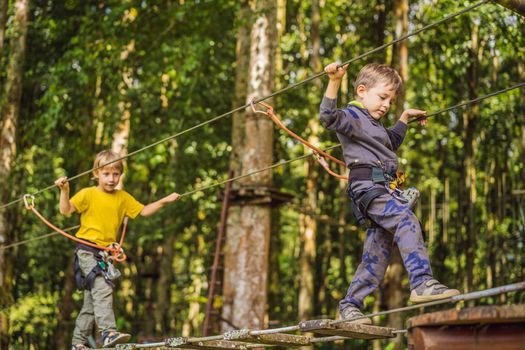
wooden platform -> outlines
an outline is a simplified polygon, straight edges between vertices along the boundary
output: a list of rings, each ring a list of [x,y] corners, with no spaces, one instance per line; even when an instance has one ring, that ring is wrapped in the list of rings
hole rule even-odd
[[[525,350],[525,305],[519,305],[489,306],[483,306],[458,310],[454,309],[430,313],[410,318],[407,322],[408,328],[408,344],[410,350],[431,350],[438,349],[457,350],[461,349],[494,350],[494,348],[509,350]]]
[[[275,346],[294,347],[306,346],[311,344],[310,341],[311,337],[307,336],[295,335],[280,333],[274,333],[276,334],[253,335],[249,335],[241,338],[240,340],[244,342],[259,344],[271,345]]]
[[[333,320],[329,319],[320,319],[318,320],[314,320],[304,321],[299,324],[301,331],[306,332],[313,332],[317,334],[341,336],[353,339],[372,339],[391,338],[396,336],[392,332],[395,330],[392,328],[375,326],[349,322],[332,325]]]

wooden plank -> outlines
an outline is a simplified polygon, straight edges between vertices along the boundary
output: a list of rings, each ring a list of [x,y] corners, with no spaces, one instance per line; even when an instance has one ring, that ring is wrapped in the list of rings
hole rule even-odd
[[[105,348],[105,350],[134,350],[138,349],[135,347],[139,344],[130,343],[132,344],[119,344],[114,347],[116,348]],[[153,347],[147,349],[149,350],[169,350],[173,349],[172,347],[160,346],[158,347]],[[185,347],[181,347],[177,349],[187,350],[191,350],[190,349]]]
[[[408,320],[408,327],[448,325],[469,324],[478,324],[513,323],[525,321],[525,304],[520,304],[516,305],[490,306],[481,306],[459,310],[453,309],[430,313],[425,314],[413,317]]]
[[[324,335],[334,335],[357,339],[369,339],[392,338],[396,336],[393,333],[393,328],[375,326],[349,322],[335,324],[332,324],[333,320],[327,319],[316,320],[304,321],[299,324],[301,331],[306,332],[312,332]]]
[[[307,336],[295,335],[280,333],[275,333],[273,334],[248,335],[239,339],[244,342],[260,344],[279,346],[302,346],[311,345],[310,341],[311,337]]]
[[[251,347],[251,344],[233,341],[226,340],[206,341],[191,341],[191,338],[181,337],[171,338],[166,340],[166,347],[170,349],[201,349],[205,350],[228,349],[234,349],[245,350]]]
[[[230,349],[235,349],[244,350],[248,349],[247,345],[246,343],[230,341],[218,340],[220,341],[208,341],[192,343],[185,344],[184,347],[188,349],[205,350]]]
[[[265,334],[254,335],[250,334],[250,330],[244,329],[228,331],[224,336],[224,340],[234,341],[238,341],[259,344],[283,346],[301,346],[310,345],[310,341],[311,337],[307,336],[295,335],[281,333]]]

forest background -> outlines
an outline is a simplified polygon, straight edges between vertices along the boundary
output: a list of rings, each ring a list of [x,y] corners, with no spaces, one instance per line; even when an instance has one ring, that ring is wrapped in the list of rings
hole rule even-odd
[[[295,84],[319,72],[328,62],[349,60],[473,3],[469,1],[389,0],[357,1],[331,0],[152,1],[0,0],[0,68],[2,125],[0,179],[2,205],[50,185],[61,175],[73,176],[90,169],[96,152],[110,147],[124,155],[161,140],[166,140],[128,157],[124,188],[145,204],[173,191],[190,194],[153,217],[131,221],[125,246],[128,257],[114,300],[119,329],[135,334],[134,341],[157,340],[176,335],[201,335],[224,187],[218,185],[202,192],[197,189],[225,180],[229,169],[242,173],[310,153],[284,133],[265,124],[264,136],[250,132],[249,122],[256,119],[247,109],[174,138],[170,136],[242,105],[262,90],[249,88],[255,54],[269,58],[262,82],[267,93]],[[467,292],[525,280],[525,90],[516,89],[476,104],[436,115],[425,129],[412,124],[399,154],[401,167],[408,173],[410,185],[418,187],[422,195],[415,210],[423,225],[435,275],[446,284]],[[310,156],[266,172],[259,180],[234,182],[234,189],[251,186],[272,187],[293,197],[293,201],[261,209],[262,221],[243,215],[245,207],[262,207],[247,200],[231,207],[226,244],[224,283],[213,303],[222,310],[222,328],[250,326],[239,307],[258,309],[258,328],[296,324],[300,318],[336,317],[338,301],[342,298],[361,258],[364,229],[357,227],[350,211],[344,183],[326,174]],[[352,99],[352,80],[365,63],[378,62],[396,66],[406,81],[406,89],[384,124],[391,125],[404,107],[420,108],[432,112],[525,81],[525,27],[523,17],[491,1],[452,20],[352,63],[341,90],[340,107]],[[67,349],[83,294],[75,290],[72,264],[74,244],[58,234],[36,240],[51,232],[19,202],[0,208],[0,261],[1,349]],[[317,114],[327,77],[320,77],[269,100],[288,127],[324,148],[337,144],[336,136],[318,126]],[[266,262],[250,266],[249,277],[260,276],[249,288],[264,293],[243,306],[228,304],[234,286],[230,263],[241,236],[238,227],[255,227],[261,223],[263,240],[251,240],[242,248]],[[396,257],[381,288],[366,301],[365,311],[377,311],[407,304],[409,289],[405,272]],[[36,195],[36,208],[62,228],[78,225],[78,217],[65,218],[58,213],[58,189],[52,188]],[[405,347],[402,335],[395,342],[350,342],[355,349]],[[477,303],[523,303],[524,295],[515,293]],[[377,319],[378,324],[400,326],[412,313]],[[93,184],[88,174],[72,181],[72,192]],[[254,144],[264,162],[251,166],[249,149]],[[254,38],[266,38],[267,50],[253,53]],[[260,18],[267,19],[266,32],[253,36]],[[219,333],[221,323],[216,316],[211,330]],[[325,348],[343,348],[343,344],[326,344]],[[341,158],[339,148],[332,153]]]

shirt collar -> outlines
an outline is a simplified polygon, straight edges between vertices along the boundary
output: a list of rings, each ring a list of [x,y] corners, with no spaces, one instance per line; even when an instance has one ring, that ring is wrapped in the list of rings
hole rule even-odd
[[[348,105],[356,106],[357,107],[364,110],[367,117],[374,125],[382,125],[382,123],[380,121],[376,120],[371,116],[369,112],[364,106],[361,102],[354,100],[350,102],[349,101]]]
[[[349,105],[353,105],[363,109],[365,109],[364,105],[361,102],[354,100],[350,102]]]

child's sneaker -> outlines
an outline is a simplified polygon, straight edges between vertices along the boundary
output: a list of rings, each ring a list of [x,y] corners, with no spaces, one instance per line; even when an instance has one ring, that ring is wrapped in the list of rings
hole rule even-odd
[[[447,298],[458,295],[460,294],[459,290],[449,288],[439,282],[435,279],[430,279],[411,291],[410,299],[409,300],[413,303],[420,303],[433,301]]]
[[[113,346],[119,344],[127,343],[130,340],[131,336],[130,334],[122,333],[114,331],[110,332],[108,332],[104,334],[103,335],[103,343],[102,347],[104,348],[108,348]]]
[[[76,344],[74,345],[73,345],[71,349],[74,350],[93,350],[87,346],[83,344]]]
[[[359,309],[359,308],[352,306],[348,306],[341,309],[340,310],[340,318],[346,320],[350,320],[357,317],[363,317],[364,315]],[[369,318],[361,318],[350,322],[351,323],[357,323],[367,325],[371,325],[373,321]]]

